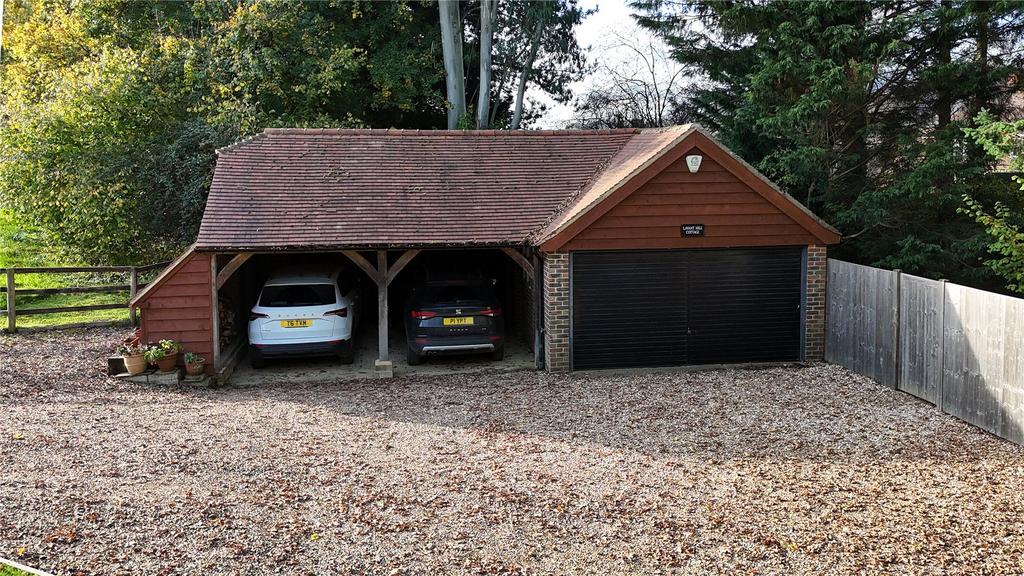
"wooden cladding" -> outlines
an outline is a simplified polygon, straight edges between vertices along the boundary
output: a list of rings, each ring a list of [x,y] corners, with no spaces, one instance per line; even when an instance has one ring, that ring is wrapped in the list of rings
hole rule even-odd
[[[143,339],[149,343],[164,339],[172,339],[181,343],[187,351],[194,352],[207,359],[208,365],[212,365],[213,347],[211,309],[211,254],[192,251],[155,287],[139,303],[142,313],[141,322]]]
[[[801,222],[797,221],[714,159],[714,154],[696,146],[685,153],[705,156],[697,174],[689,172],[682,157],[668,165],[575,235],[563,248],[567,250],[592,250],[678,248],[719,248],[753,246],[805,245],[817,243],[816,239]],[[680,232],[681,224],[704,224],[704,235],[683,236]]]

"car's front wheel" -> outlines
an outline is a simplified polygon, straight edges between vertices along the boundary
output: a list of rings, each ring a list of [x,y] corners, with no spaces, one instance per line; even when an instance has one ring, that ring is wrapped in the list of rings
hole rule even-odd
[[[413,349],[409,348],[407,352],[407,364],[413,366],[422,364],[423,357],[417,352]]]

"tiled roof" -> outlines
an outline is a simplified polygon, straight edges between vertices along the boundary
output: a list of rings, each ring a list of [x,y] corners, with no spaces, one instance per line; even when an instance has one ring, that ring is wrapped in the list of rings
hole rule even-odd
[[[616,163],[662,141],[654,132],[631,130],[569,131],[422,131],[322,129],[268,129],[260,135],[221,150],[196,246],[200,250],[257,250],[395,246],[506,245],[525,243],[577,197],[616,170]]]

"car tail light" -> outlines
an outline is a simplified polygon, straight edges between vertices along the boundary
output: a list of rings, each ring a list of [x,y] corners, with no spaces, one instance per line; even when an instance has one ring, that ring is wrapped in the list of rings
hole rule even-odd
[[[347,317],[348,313],[347,307],[328,311],[323,314],[324,316],[331,315],[342,317]]]
[[[411,312],[411,317],[415,319],[427,319],[432,318],[437,316],[437,312],[427,311],[417,311],[415,310]]]
[[[501,336],[493,335],[489,337],[489,340],[492,342],[498,342],[500,341],[502,337]]]
[[[480,315],[493,317],[496,316],[501,316],[502,312],[501,308],[487,308],[479,312]]]
[[[250,312],[250,316],[249,317],[250,321],[253,321],[262,318],[266,318],[270,317],[266,314],[254,312]]]

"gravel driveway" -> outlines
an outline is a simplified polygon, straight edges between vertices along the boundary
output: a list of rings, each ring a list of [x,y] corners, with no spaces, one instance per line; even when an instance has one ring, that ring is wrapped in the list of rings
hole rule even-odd
[[[646,375],[552,376],[530,371],[310,385],[288,381],[257,388],[190,391],[150,389],[102,377],[102,358],[119,332],[98,330],[69,335],[0,337],[0,554],[62,574],[655,574],[1024,573],[1024,449],[992,437],[909,397],[832,366]]]

